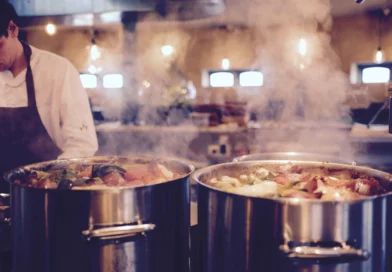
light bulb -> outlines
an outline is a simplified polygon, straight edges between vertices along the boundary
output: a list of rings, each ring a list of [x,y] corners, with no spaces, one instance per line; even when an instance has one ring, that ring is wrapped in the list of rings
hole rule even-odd
[[[298,46],[298,51],[301,56],[305,56],[307,53],[307,41],[304,39],[300,39]]]
[[[147,81],[143,81],[142,83],[145,88],[149,88],[151,85],[151,83]]]
[[[97,45],[93,44],[90,49],[90,56],[93,61],[98,60],[101,56],[101,54]]]
[[[174,51],[174,50],[173,46],[169,45],[164,45],[163,47],[162,45],[161,51],[164,56],[170,56]]]
[[[45,30],[47,33],[47,34],[51,36],[55,34],[57,29],[55,25],[51,23],[50,23],[46,25]]]
[[[93,65],[90,65],[88,68],[88,72],[91,74],[97,74],[101,72],[102,71],[102,67],[97,66]]]
[[[222,63],[221,65],[222,69],[227,70],[230,68],[230,63],[229,59],[224,59],[223,58]]]
[[[378,49],[375,55],[374,62],[379,64],[383,62],[384,62],[384,54],[381,48],[378,48]]]
[[[94,65],[90,65],[88,68],[88,72],[92,74],[96,74],[97,73],[97,69]]]

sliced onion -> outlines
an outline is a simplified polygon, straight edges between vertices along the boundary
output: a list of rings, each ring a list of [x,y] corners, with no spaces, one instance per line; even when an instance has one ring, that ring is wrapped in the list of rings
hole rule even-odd
[[[266,179],[268,177],[269,173],[269,171],[268,170],[264,168],[261,168],[257,170],[254,174],[257,178],[262,179]]]
[[[158,168],[166,179],[170,179],[169,180],[174,178],[174,173],[169,170],[164,166],[160,164],[157,165]]]
[[[240,181],[238,179],[227,176],[224,176],[220,179],[223,181],[231,183],[233,186],[237,187],[241,187],[242,185]]]
[[[339,181],[339,179],[335,177],[331,176],[326,177],[334,181]]]
[[[266,196],[273,195],[277,194],[277,190],[278,186],[275,182],[262,182],[261,184],[253,185],[246,185],[231,191],[242,195],[251,196]]]
[[[326,188],[327,188],[323,182],[319,179],[317,179],[317,189],[313,192],[316,194],[320,193],[324,194],[326,192]]]
[[[216,184],[220,181],[218,181],[217,178],[213,178],[207,183],[213,184],[211,185]]]
[[[359,181],[355,183],[355,191],[362,195],[369,195],[370,193],[370,185],[363,183],[365,182]]]
[[[240,175],[239,180],[244,183],[247,183],[249,181],[249,177],[246,175]]]

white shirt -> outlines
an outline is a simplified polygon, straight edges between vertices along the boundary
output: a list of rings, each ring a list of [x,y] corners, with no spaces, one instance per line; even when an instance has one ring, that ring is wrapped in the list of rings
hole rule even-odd
[[[98,148],[98,143],[87,94],[81,83],[79,74],[72,64],[66,59],[54,54],[32,47],[32,52],[31,63],[38,111],[44,126],[50,136],[63,153],[58,158],[65,158],[88,157],[94,155]],[[28,105],[27,90],[25,79],[27,68],[14,78],[10,71],[0,72],[0,107],[25,107]]]

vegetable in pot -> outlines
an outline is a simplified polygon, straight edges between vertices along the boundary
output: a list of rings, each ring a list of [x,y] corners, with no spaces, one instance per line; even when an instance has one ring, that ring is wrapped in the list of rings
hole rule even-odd
[[[261,167],[254,169],[249,173],[242,173],[237,176],[230,176],[224,175],[212,178],[206,181],[207,184],[227,192],[254,197],[279,197],[288,198],[311,199],[331,200],[335,201],[360,199],[364,197],[380,195],[390,191],[391,186],[389,182],[382,181],[354,171],[329,169],[322,167],[312,167],[304,168],[290,164],[280,165],[278,169],[271,170],[266,167]]]
[[[155,163],[127,165],[115,162],[112,164],[103,163],[99,164],[78,164],[74,163],[60,167],[52,164],[42,169],[20,170],[14,172],[11,178],[15,183],[24,186],[51,189],[55,188],[63,190],[115,187],[132,187],[150,185],[166,182],[180,177],[180,174],[171,171],[163,165]]]

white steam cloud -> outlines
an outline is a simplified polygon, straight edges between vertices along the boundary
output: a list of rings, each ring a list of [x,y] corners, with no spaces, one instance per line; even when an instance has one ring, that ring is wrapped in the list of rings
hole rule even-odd
[[[254,66],[261,69],[264,73],[265,85],[260,93],[259,98],[249,101],[251,109],[259,109],[259,118],[267,122],[263,122],[266,128],[273,122],[276,128],[276,121],[280,124],[279,129],[265,130],[255,139],[263,151],[296,151],[320,153],[328,153],[345,157],[351,157],[351,153],[347,130],[342,129],[345,120],[349,119],[349,113],[348,108],[343,106],[350,88],[348,77],[341,69],[339,58],[334,51],[331,44],[332,21],[330,0],[246,0],[248,24],[254,28],[258,38],[257,51],[257,59]],[[279,107],[269,105],[275,111],[275,115],[269,116],[265,114],[265,108],[274,100]],[[276,140],[281,137],[281,141]]]
[[[252,152],[274,152],[295,151],[331,154],[350,158],[352,154],[348,137],[348,130],[342,129],[345,120],[349,120],[349,110],[344,106],[350,86],[348,76],[342,71],[339,58],[334,51],[331,44],[332,21],[330,0],[229,0],[227,13],[217,18],[218,23],[244,21],[254,34],[255,46],[255,59],[250,68],[259,69],[264,73],[264,85],[258,92],[257,96],[247,100],[249,109],[255,111],[263,129],[257,131],[255,139],[248,142],[249,146],[257,146]],[[160,118],[154,113],[156,105],[169,105],[176,93],[175,89],[171,95],[167,90],[183,81],[176,68],[186,66],[184,55],[188,53],[187,47],[194,44],[194,39],[187,30],[182,28],[182,23],[168,24],[167,30],[163,31],[161,26],[158,32],[155,25],[141,22],[137,28],[137,33],[150,31],[153,35],[143,35],[149,37],[154,37],[152,41],[138,42],[144,46],[138,49],[137,61],[139,86],[143,86],[140,95],[132,98],[145,105],[139,113],[144,122],[154,124]],[[152,155],[198,159],[206,161],[204,150],[196,154],[188,148],[200,134],[197,130],[191,129],[186,133],[170,133],[154,129],[147,138],[132,136],[132,141],[118,135],[106,138],[108,150],[119,154],[126,151],[120,146],[125,146],[135,154],[151,151]],[[166,45],[168,40],[175,49],[174,55],[178,53],[175,65],[166,57],[162,55],[161,46]],[[199,95],[198,101],[208,101]],[[197,22],[192,22],[193,27],[197,27]],[[163,62],[167,69],[163,69]],[[239,57],[243,52],[238,52]],[[209,97],[209,93],[204,94]]]

